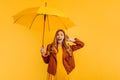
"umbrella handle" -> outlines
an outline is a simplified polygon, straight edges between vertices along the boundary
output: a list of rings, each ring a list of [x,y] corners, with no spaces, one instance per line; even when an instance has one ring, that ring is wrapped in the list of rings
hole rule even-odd
[[[42,41],[42,47],[44,47],[44,31],[46,30],[43,29]]]
[[[41,46],[44,48],[44,45]]]
[[[46,15],[44,15],[44,23],[43,30],[42,41],[42,47],[44,47],[44,40],[45,28],[46,19]]]
[[[44,32],[43,30],[42,41],[42,47],[44,47]]]

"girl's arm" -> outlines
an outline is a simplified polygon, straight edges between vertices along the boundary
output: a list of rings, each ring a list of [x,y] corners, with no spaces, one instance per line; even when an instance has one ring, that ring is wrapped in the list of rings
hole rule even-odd
[[[77,50],[83,47],[84,45],[84,43],[78,39],[76,37],[75,39],[69,38],[69,42],[70,41],[76,44],[74,45],[72,45],[70,46],[72,50],[73,51]]]

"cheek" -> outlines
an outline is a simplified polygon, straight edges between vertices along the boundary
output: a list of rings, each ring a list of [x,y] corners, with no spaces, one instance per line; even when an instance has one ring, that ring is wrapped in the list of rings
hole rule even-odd
[[[62,39],[64,39],[64,36],[62,36]]]
[[[59,36],[56,36],[56,40],[58,37]]]

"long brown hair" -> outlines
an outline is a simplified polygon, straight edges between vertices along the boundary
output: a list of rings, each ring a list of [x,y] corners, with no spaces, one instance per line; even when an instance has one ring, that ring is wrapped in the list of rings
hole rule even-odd
[[[64,36],[63,43],[62,41],[62,46],[65,47],[65,48],[71,57],[72,55],[72,51],[70,47],[66,42],[66,35],[64,30],[60,29],[56,31],[54,39],[52,43],[51,42],[51,46],[49,50],[51,51],[49,52],[54,51],[56,54],[58,51],[58,45],[56,37],[57,37],[58,32],[61,32],[59,31],[63,32]]]

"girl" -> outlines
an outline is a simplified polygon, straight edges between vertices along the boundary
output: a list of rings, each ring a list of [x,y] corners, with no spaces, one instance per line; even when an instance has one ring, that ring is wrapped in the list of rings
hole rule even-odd
[[[40,51],[42,55],[42,57],[44,61],[44,62],[48,64],[48,68],[47,71],[49,75],[48,80],[69,80],[68,74],[69,76],[69,74],[75,67],[73,52],[78,49],[82,48],[84,45],[85,44],[78,39],[77,38],[73,39],[68,37],[62,29],[61,29],[57,31],[54,38],[53,42],[50,44],[48,44],[46,51],[43,46]],[[75,43],[75,45],[69,45],[65,42],[68,41]]]

